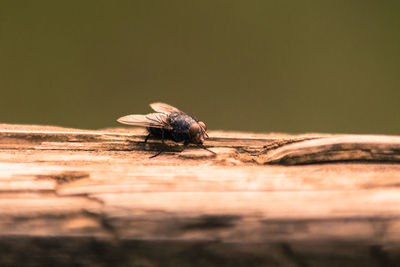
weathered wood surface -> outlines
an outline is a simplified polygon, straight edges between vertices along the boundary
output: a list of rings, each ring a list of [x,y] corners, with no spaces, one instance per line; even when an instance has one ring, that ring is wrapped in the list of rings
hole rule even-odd
[[[303,135],[234,133],[211,131],[205,145],[216,152],[217,156],[193,146],[182,151],[182,145],[169,143],[168,151],[153,159],[148,159],[163,146],[158,141],[150,140],[148,144],[142,144],[145,132],[141,129],[109,129],[93,131],[55,127],[12,125],[0,124],[0,246],[0,265],[39,265],[44,262],[55,262],[60,266],[74,264],[101,266],[112,264],[128,266],[371,266],[397,266],[400,261],[400,149],[400,136],[368,136],[311,134]]]

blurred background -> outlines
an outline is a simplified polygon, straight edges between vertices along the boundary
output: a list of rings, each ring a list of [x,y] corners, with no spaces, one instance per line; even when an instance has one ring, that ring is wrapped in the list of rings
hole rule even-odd
[[[115,119],[126,114],[150,112],[149,103],[159,101],[169,103],[205,121],[209,129],[296,133],[303,132],[366,133],[400,134],[400,1],[301,1],[295,0],[277,1],[1,1],[0,7],[0,123],[46,124],[91,129],[119,126]]]

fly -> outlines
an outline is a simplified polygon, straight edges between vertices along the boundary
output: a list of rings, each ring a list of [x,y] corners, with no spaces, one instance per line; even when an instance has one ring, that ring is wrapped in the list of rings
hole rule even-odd
[[[205,138],[208,138],[206,124],[180,110],[174,107],[164,103],[153,103],[149,106],[156,112],[145,115],[129,115],[121,117],[117,121],[124,124],[146,127],[148,134],[145,139],[144,143],[146,143],[150,137],[157,139],[161,139],[164,145],[164,140],[171,140],[177,142],[184,142],[185,146],[191,143],[214,154],[215,156],[216,153],[210,150],[203,145]],[[161,149],[159,152],[149,158],[153,158],[164,152]]]

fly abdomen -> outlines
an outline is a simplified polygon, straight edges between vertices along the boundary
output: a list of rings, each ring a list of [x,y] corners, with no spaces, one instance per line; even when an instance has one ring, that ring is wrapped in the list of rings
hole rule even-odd
[[[152,136],[157,139],[171,140],[176,141],[172,138],[171,131],[172,130],[162,129],[164,128],[147,127],[147,129],[149,133]]]

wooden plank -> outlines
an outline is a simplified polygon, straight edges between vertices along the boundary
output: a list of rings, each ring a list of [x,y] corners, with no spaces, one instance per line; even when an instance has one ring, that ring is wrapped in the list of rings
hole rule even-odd
[[[306,134],[302,135],[235,133],[212,131],[205,144],[218,155],[190,146],[186,149],[172,142],[167,142],[167,151],[154,159],[148,158],[163,147],[156,139],[145,145],[140,143],[146,134],[142,129],[108,129],[96,131],[57,127],[2,124],[0,130],[0,247],[9,248],[7,254],[0,252],[0,266],[18,265],[22,246],[29,250],[33,245],[42,255],[51,246],[60,248],[60,257],[43,256],[30,258],[32,265],[51,259],[58,264],[77,262],[73,255],[79,255],[79,261],[101,266],[110,263],[109,259],[117,257],[120,265],[132,265],[157,266],[168,260],[183,266],[197,266],[189,255],[203,254],[199,266],[242,262],[246,266],[333,266],[337,263],[350,266],[395,266],[400,258],[400,148],[399,136],[369,136]],[[79,248],[86,253],[80,253],[74,248]],[[165,255],[174,255],[172,260]]]

